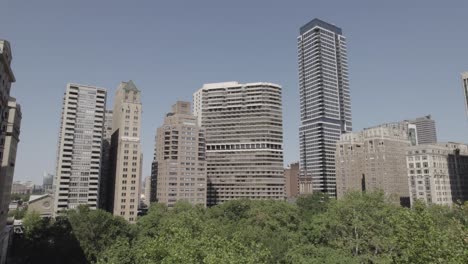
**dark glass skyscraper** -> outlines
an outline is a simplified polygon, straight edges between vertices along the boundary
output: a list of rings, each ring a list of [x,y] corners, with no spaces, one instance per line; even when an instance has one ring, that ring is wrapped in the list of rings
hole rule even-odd
[[[314,19],[300,28],[300,34],[298,38],[299,84],[300,90],[301,124],[299,129],[300,145],[300,166],[301,170],[300,185],[300,193],[307,193],[318,191],[328,193],[332,196],[336,196],[335,155],[335,144],[339,139],[341,134],[352,131],[350,94],[349,90],[346,42],[341,29],[318,19]]]

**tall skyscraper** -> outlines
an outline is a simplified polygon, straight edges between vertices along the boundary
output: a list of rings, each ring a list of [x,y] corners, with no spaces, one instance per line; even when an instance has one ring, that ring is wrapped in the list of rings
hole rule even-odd
[[[206,84],[194,94],[194,114],[198,117],[199,123],[206,131],[206,145],[208,188],[208,205],[215,205],[230,200],[243,198],[254,199],[285,199],[284,185],[283,152],[282,111],[281,87],[275,84],[267,83],[254,83],[242,84],[235,82],[220,83]]]
[[[107,93],[105,89],[86,85],[74,84],[68,84],[64,96],[59,139],[56,173],[54,211],[58,212],[62,210],[75,208],[79,205],[86,205],[93,209],[98,208],[98,201],[102,145],[102,141],[104,118],[104,113]]]
[[[142,105],[141,104],[141,93],[131,80],[127,82],[122,82],[117,90],[114,102],[111,147],[111,161],[112,167],[111,176],[108,182],[114,187],[107,191],[110,202],[108,206],[109,210],[115,215],[121,216],[131,222],[135,222],[137,218],[137,212],[139,203],[140,187],[142,168],[142,158],[140,137]]]
[[[464,88],[465,103],[466,113],[468,117],[468,72],[465,72],[461,74],[462,80],[463,90]]]
[[[406,164],[406,153],[409,146],[411,145],[408,136],[407,131],[398,127],[377,126],[358,132],[343,134],[336,145],[336,159],[337,197],[339,198],[349,191],[363,191],[382,190],[389,195],[397,195],[402,205],[409,206],[409,193]]]
[[[0,129],[0,162],[2,162],[2,167],[0,170],[0,264],[5,263],[6,259],[10,230],[6,225],[6,221],[8,212],[8,206],[10,202],[10,195],[13,177],[16,153],[16,145],[18,140],[21,117],[21,113],[19,105],[10,95],[11,84],[16,81],[15,77],[11,68],[12,55],[10,45],[8,41],[0,39]]]
[[[180,101],[172,106],[172,111],[166,115],[163,125],[157,129],[156,144],[157,178],[157,202],[166,204],[169,207],[173,207],[176,202],[180,200],[184,200],[194,204],[200,204],[206,207],[207,182],[205,152],[205,130],[198,125],[197,119],[191,112],[190,103]]]
[[[301,124],[299,129],[300,149],[300,166],[301,172],[300,183],[302,192],[318,191],[327,193],[331,196],[335,196],[336,183],[335,168],[335,144],[339,139],[341,134],[352,131],[351,106],[349,89],[346,40],[342,33],[342,29],[318,19],[314,19],[300,28],[300,34],[298,40],[299,75]]]
[[[431,115],[427,115],[427,116],[417,118],[412,120],[408,120],[409,124],[413,124],[416,126],[417,134],[418,144],[433,144],[437,143],[437,139],[436,126],[435,122],[432,118],[431,120]]]

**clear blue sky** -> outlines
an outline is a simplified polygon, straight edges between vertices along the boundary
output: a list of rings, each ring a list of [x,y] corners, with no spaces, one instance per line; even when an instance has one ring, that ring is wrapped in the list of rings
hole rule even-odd
[[[354,130],[382,123],[432,114],[437,123],[438,136],[441,141],[468,142],[468,129],[461,86],[460,73],[468,70],[468,1],[305,1],[83,1],[44,0],[38,1],[2,0],[0,14],[0,38],[11,41],[13,52],[13,69],[17,79],[12,93],[22,105],[23,119],[14,180],[33,180],[40,183],[43,171],[55,172],[56,149],[63,93],[68,81],[105,87],[109,90],[108,106],[112,106],[114,93],[120,81],[132,79],[142,92],[144,113],[142,139],[144,155],[144,176],[149,175],[153,154],[155,130],[163,122],[163,116],[176,100],[191,100],[192,93],[201,87],[203,83],[229,81],[249,82],[264,81],[277,83],[283,86],[285,164],[298,159],[298,136],[299,114],[297,55],[296,40],[300,26],[317,17],[341,27],[347,37]]]

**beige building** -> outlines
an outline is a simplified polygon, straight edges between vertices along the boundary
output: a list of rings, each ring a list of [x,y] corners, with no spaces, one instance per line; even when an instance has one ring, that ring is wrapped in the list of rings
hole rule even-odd
[[[8,246],[9,235],[12,230],[6,226],[6,222],[10,200],[10,194],[14,171],[17,146],[19,140],[19,136],[21,119],[21,110],[15,99],[10,96],[11,84],[16,81],[15,77],[11,68],[12,54],[9,42],[5,40],[0,40],[0,129],[0,161],[2,164],[0,171],[0,264],[6,263],[6,253]]]
[[[377,190],[382,190],[389,195],[397,195],[400,199],[400,204],[409,206],[409,193],[406,164],[406,154],[407,148],[411,145],[406,131],[397,127],[387,127],[381,126],[363,130],[358,132],[343,134],[337,143],[336,148],[337,195],[340,199],[346,192],[356,190],[362,191]]]
[[[464,144],[449,142],[451,143],[444,143],[414,146],[408,149],[407,156],[408,182],[410,190],[410,196],[412,205],[417,199],[429,204],[451,205],[456,202],[464,202],[468,200],[468,146]]]
[[[34,212],[38,213],[41,217],[45,218],[48,217],[52,217],[54,213],[54,209],[53,205],[54,199],[52,195],[48,194],[43,194],[45,195],[34,195],[30,196],[28,203],[27,211],[30,212]]]
[[[184,200],[194,204],[206,205],[207,185],[206,165],[205,156],[205,130],[198,125],[196,116],[191,113],[190,103],[180,101],[172,106],[172,111],[166,115],[163,125],[157,129],[155,159],[157,162],[157,182],[156,197],[158,202],[166,204],[169,207],[173,207],[176,202],[180,200]]]
[[[102,148],[102,140],[104,120],[104,112],[106,104],[106,97],[107,93],[104,88],[78,84],[68,84],[66,90],[64,97],[58,146],[55,186],[54,200],[55,213],[64,210],[73,209],[80,205],[86,205],[93,209],[98,208],[99,201],[98,201]]]
[[[289,198],[293,198],[298,196],[299,192],[299,180],[298,182],[299,174],[299,164],[300,163],[296,162],[290,164],[289,167],[284,170],[285,182],[285,187],[286,197]]]
[[[115,215],[121,216],[131,222],[136,222],[139,202],[141,176],[142,170],[142,158],[140,137],[142,105],[141,104],[141,93],[131,81],[121,83],[117,91],[114,101],[112,130],[111,149],[111,156],[112,170],[110,183],[113,187],[110,191],[109,197],[111,202],[108,208]]]
[[[208,185],[207,204],[211,206],[231,200],[244,198],[251,199],[277,199],[281,200],[285,198],[284,184],[282,112],[281,87],[271,83],[253,83],[241,84],[236,82],[204,84],[194,95],[194,115],[198,117],[199,125],[206,129],[206,148]]]

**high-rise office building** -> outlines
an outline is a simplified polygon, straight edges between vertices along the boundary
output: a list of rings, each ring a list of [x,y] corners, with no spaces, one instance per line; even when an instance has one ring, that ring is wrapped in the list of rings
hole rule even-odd
[[[418,144],[433,144],[437,143],[437,139],[436,126],[435,122],[432,118],[431,120],[431,115],[426,115],[428,116],[421,117],[415,118],[417,119],[408,120],[409,123],[414,125],[416,126],[417,134]]]
[[[285,187],[286,197],[289,198],[294,198],[298,196],[299,192],[299,184],[298,180],[299,176],[299,164],[300,163],[296,162],[295,163],[291,163],[284,171],[285,179]]]
[[[99,186],[101,166],[102,143],[104,119],[104,114],[107,94],[105,89],[92,86],[76,84],[68,84],[64,95],[59,138],[56,172],[54,212],[75,208],[79,205],[86,205],[93,209],[98,208],[99,201]]]
[[[336,172],[337,198],[343,197],[348,191],[364,191],[381,190],[390,195],[397,195],[402,205],[409,206],[409,193],[406,164],[406,153],[407,149],[410,145],[408,138],[407,131],[398,127],[391,127],[380,126],[362,130],[364,131],[359,132],[343,134],[340,140],[336,144]]]
[[[413,146],[407,150],[407,156],[408,182],[410,190],[410,196],[412,205],[417,199],[429,204],[451,205],[454,203],[462,203],[468,200],[468,146],[464,144],[449,142],[451,143],[428,144]]]
[[[108,199],[110,199],[109,190],[114,187],[112,178],[111,146],[113,115],[113,110],[105,110],[104,121],[104,129],[102,146],[101,165],[101,175],[99,185],[99,208],[110,211],[108,206],[113,203]]]
[[[141,93],[131,80],[127,82],[122,82],[117,90],[114,102],[113,115],[112,119],[111,158],[112,170],[109,182],[113,187],[108,190],[109,203],[107,207],[114,214],[122,217],[131,222],[135,222],[137,218],[137,214],[139,203],[140,187],[142,168],[142,158],[140,137],[142,105],[141,104]]]
[[[299,130],[300,148],[300,167],[301,171],[300,184],[302,192],[318,191],[327,193],[331,196],[335,196],[336,183],[335,168],[335,144],[340,138],[341,134],[352,131],[351,108],[348,77],[346,39],[342,34],[341,28],[317,19],[314,19],[300,28],[300,34],[298,41],[299,76],[301,123]]]
[[[462,80],[462,84],[464,92],[465,102],[466,113],[468,117],[468,72],[465,72],[461,74]]]
[[[237,82],[206,84],[194,94],[194,115],[198,117],[199,123],[206,131],[206,146],[208,189],[207,205],[215,205],[229,200],[242,198],[255,199],[285,199],[284,186],[283,147],[281,87],[275,84],[267,83],[255,83],[241,84]]]
[[[8,41],[0,39],[0,129],[0,156],[0,160],[2,164],[12,159],[13,163],[1,168],[0,173],[0,264],[6,263],[6,255],[11,229],[6,226],[6,222],[8,211],[8,206],[10,202],[10,193],[12,184],[14,164],[14,160],[16,155],[16,146],[17,142],[14,142],[19,134],[19,129],[21,117],[21,113],[19,107],[10,96],[11,85],[16,81],[15,77],[11,68],[12,54],[10,44]],[[17,108],[12,113],[11,107]],[[16,116],[18,119],[10,120]],[[13,131],[8,131],[8,129],[13,129]],[[18,135],[11,134],[17,132]],[[10,143],[6,143],[9,139]],[[10,147],[15,149],[9,149]]]
[[[172,106],[172,111],[166,115],[163,125],[157,129],[156,144],[157,178],[157,202],[166,204],[169,207],[173,207],[176,202],[180,200],[184,200],[194,204],[200,204],[206,206],[207,182],[205,148],[205,130],[198,125],[197,118],[192,114],[189,102],[184,102],[180,101]]]

